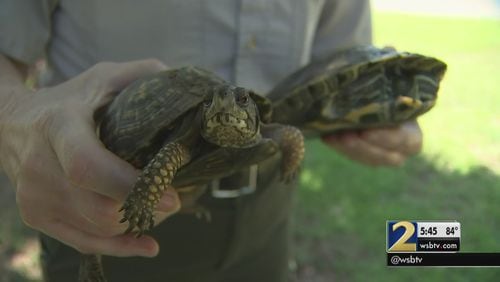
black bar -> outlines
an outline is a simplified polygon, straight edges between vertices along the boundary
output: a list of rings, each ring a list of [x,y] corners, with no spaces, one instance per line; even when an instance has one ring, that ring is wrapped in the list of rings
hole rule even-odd
[[[429,253],[413,252],[411,253],[387,253],[387,266],[440,266],[500,266],[500,253]]]
[[[438,252],[449,251],[447,252],[455,251],[459,251],[460,245],[460,238],[418,238],[416,248],[417,251],[434,252]]]

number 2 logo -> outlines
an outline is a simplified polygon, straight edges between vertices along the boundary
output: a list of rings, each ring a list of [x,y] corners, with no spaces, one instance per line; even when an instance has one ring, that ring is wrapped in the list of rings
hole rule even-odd
[[[411,240],[415,233],[415,225],[408,221],[400,221],[393,224],[391,230],[388,230],[389,234],[389,242],[391,242],[395,239],[393,238],[398,235],[396,232],[399,228],[403,228],[404,230],[403,234],[389,247],[388,251],[392,251],[394,252],[401,251],[405,252],[410,251],[416,251],[416,242],[410,242],[416,240]]]

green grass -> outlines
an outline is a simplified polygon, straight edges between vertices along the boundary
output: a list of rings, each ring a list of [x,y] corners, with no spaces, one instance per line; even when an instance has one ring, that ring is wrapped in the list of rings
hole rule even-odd
[[[374,17],[375,41],[377,45],[391,45],[399,49],[421,53],[438,57],[448,63],[448,71],[442,84],[437,107],[419,120],[424,132],[424,149],[422,154],[409,160],[402,168],[369,168],[345,159],[317,141],[308,141],[306,163],[301,178],[295,214],[295,226],[296,255],[299,277],[310,277],[312,281],[402,281],[496,281],[500,275],[500,269],[443,268],[394,269],[385,267],[385,220],[391,219],[444,220],[456,219],[462,223],[462,235],[461,250],[481,252],[500,251],[500,110],[500,21],[441,18],[377,13]]]

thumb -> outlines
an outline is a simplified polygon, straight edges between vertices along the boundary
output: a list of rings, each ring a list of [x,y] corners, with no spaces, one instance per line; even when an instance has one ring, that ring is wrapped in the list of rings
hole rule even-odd
[[[142,77],[168,69],[166,65],[160,61],[155,59],[147,59],[120,63],[106,62],[98,63],[84,72],[74,79],[69,81],[69,88],[72,89],[78,88],[87,90],[82,92],[84,101],[94,109],[98,108],[108,103],[116,93],[135,80]],[[72,84],[77,83],[77,85]]]
[[[162,62],[156,59],[148,59],[144,60],[140,60],[121,63],[104,63],[98,68],[98,72],[105,78],[104,84],[108,91],[118,91],[123,89],[127,85],[138,78],[161,71],[166,70],[168,67]]]

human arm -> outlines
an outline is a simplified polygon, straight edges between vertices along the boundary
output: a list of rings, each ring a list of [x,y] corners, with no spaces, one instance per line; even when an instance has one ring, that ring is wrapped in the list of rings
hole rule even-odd
[[[26,224],[85,253],[98,253],[119,256],[141,255],[146,256],[154,256],[158,251],[158,245],[151,237],[145,236],[137,239],[130,235],[120,235],[126,228],[126,224],[118,224],[120,217],[119,208],[136,179],[137,172],[133,167],[105,149],[97,138],[93,116],[95,110],[112,99],[111,93],[118,91],[135,78],[164,69],[164,65],[155,60],[147,60],[124,63],[100,63],[75,78],[54,87],[31,91],[24,86],[25,72],[26,67],[19,63],[15,64],[5,56],[0,55],[0,165],[16,188],[16,199],[21,216]],[[160,218],[164,218],[179,209],[178,195],[170,188],[160,203]]]

